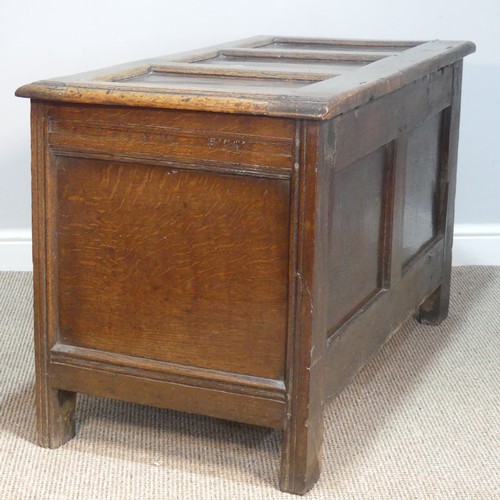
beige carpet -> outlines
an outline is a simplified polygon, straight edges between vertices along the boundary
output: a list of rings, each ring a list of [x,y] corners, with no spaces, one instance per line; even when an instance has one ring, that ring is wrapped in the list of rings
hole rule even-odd
[[[306,498],[337,499],[500,499],[500,268],[475,267],[454,269],[452,306],[449,319],[439,328],[421,326],[412,320],[398,332],[376,358],[326,410],[326,429],[323,472],[319,482]],[[277,491],[280,436],[278,432],[219,420],[83,396],[79,397],[77,437],[59,450],[43,450],[34,444],[32,321],[31,273],[0,273],[0,499],[114,499],[268,499],[297,498]]]

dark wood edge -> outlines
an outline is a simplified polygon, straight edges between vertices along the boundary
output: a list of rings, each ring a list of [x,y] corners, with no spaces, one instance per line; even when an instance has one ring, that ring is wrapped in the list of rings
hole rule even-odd
[[[122,373],[118,378],[114,372],[94,366],[80,366],[64,362],[51,362],[49,366],[50,380],[53,389],[84,393],[90,395],[132,402],[155,407],[165,408],[246,423],[280,429],[283,428],[285,416],[285,402],[246,394],[232,393],[221,390],[193,386],[171,381],[148,378],[142,374]]]
[[[458,61],[454,66],[453,93],[451,106],[444,113],[443,119],[441,153],[440,158],[442,169],[442,174],[440,179],[442,195],[445,195],[442,201],[440,219],[438,222],[439,228],[444,234],[445,238],[445,244],[444,257],[446,264],[445,272],[448,288],[451,271],[451,265],[453,237],[456,185],[458,154],[459,129],[460,125],[461,101],[463,61]]]
[[[402,274],[402,259],[403,241],[404,207],[406,169],[408,140],[408,132],[404,131],[394,142],[392,193],[391,221],[390,240],[389,270],[388,277],[388,288],[392,288],[396,286],[400,279]]]
[[[285,386],[283,381],[269,379],[242,374],[225,372],[199,367],[188,366],[150,359],[140,358],[128,355],[113,353],[58,343],[50,350],[50,358],[51,362],[100,370],[112,373],[131,374],[152,379],[180,383],[184,385],[201,386],[233,393],[241,393],[264,398],[285,401]]]
[[[290,187],[290,215],[289,238],[288,281],[288,296],[287,327],[285,365],[285,382],[287,403],[290,404],[291,392],[293,385],[293,369],[295,337],[296,306],[297,296],[297,273],[299,253],[299,233],[298,229],[299,225],[300,193],[300,167],[303,153],[302,149],[304,136],[304,123],[301,121],[296,121],[295,130],[295,140],[293,154],[293,169],[291,174]]]
[[[294,285],[290,290],[293,295],[294,315],[290,316],[285,383],[287,392],[286,420],[283,436],[280,487],[284,491],[302,495],[313,486],[320,474],[323,427],[322,413],[324,400],[324,384],[323,357],[326,346],[326,338],[324,290],[320,283],[325,271],[326,252],[324,252],[326,223],[326,190],[328,170],[322,164],[322,151],[325,146],[323,129],[317,122],[306,121],[298,123],[300,143],[292,184],[293,193],[292,197],[295,229],[293,242],[295,254],[290,269]],[[316,241],[316,245],[311,245],[310,241]]]
[[[386,165],[383,184],[384,185],[382,213],[380,224],[379,250],[378,261],[379,269],[377,279],[380,288],[379,294],[390,288],[392,280],[392,265],[394,253],[394,232],[398,233],[399,226],[396,211],[400,211],[398,201],[398,194],[396,190],[400,186],[397,184],[398,178],[398,163],[397,148],[398,140],[393,140],[385,145]],[[403,217],[400,213],[398,217]]]
[[[46,335],[48,319],[46,254],[45,237],[46,232],[45,223],[45,173],[47,128],[46,107],[43,103],[32,102],[31,110],[32,150],[32,193],[33,201],[32,224],[33,251],[34,317],[34,333],[35,365],[37,377],[37,384],[35,398],[38,412],[37,425],[37,435],[42,436],[47,433],[43,430],[49,428],[50,414],[51,409],[46,396],[48,391],[47,376],[48,363],[47,356],[50,349]]]

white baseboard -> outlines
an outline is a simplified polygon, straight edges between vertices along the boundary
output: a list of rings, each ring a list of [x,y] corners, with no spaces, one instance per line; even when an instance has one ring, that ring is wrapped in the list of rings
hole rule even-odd
[[[32,250],[31,229],[0,229],[0,271],[32,271]]]
[[[452,260],[453,266],[476,265],[500,265],[500,224],[456,224],[454,230],[453,258]]]
[[[500,224],[460,224],[455,226],[455,231],[453,251],[453,266],[476,265],[500,265]],[[31,231],[27,229],[0,229],[0,271],[12,270],[17,271],[32,271],[31,237]]]

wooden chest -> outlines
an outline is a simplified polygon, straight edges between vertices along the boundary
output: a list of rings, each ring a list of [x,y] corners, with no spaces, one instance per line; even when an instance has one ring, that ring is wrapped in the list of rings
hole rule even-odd
[[[74,435],[75,393],[80,392],[283,429],[281,489],[298,494],[306,492],[320,476],[323,407],[414,310],[421,321],[434,325],[446,317],[448,307],[462,65],[462,58],[475,49],[470,42],[392,42],[258,37],[190,53],[141,61],[90,73],[31,84],[18,89],[17,95],[32,98],[33,220],[38,433],[40,446],[57,448]]]

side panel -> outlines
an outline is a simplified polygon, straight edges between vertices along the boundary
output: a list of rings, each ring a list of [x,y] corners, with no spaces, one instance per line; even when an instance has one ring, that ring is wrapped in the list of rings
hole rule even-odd
[[[335,173],[330,189],[331,209],[329,225],[332,229],[329,253],[330,265],[326,280],[331,291],[329,298],[329,335],[327,363],[329,397],[337,395],[350,378],[373,356],[393,331],[446,281],[449,274],[448,243],[446,224],[447,211],[452,209],[453,199],[447,199],[455,177],[449,175],[456,167],[448,161],[457,144],[451,141],[450,112],[459,101],[461,66],[457,64],[444,68],[324,125],[323,133],[336,144],[329,158]],[[350,217],[350,224],[342,222]]]
[[[333,181],[333,192],[330,201],[330,213],[332,217],[328,241],[329,247],[328,254],[330,269],[328,276],[328,323],[330,336],[362,306],[382,289],[384,276],[382,257],[385,250],[385,224],[386,186],[390,176],[390,165],[392,158],[392,147],[385,145],[345,168],[336,172]]]
[[[438,225],[439,221],[440,205],[442,201],[440,190],[441,145],[442,141],[441,134],[443,123],[443,113],[441,112],[432,116],[409,132],[407,138],[405,170],[404,174],[402,254],[401,258],[403,267],[407,266],[412,259],[416,257],[423,248],[432,242],[438,235],[439,229]]]

